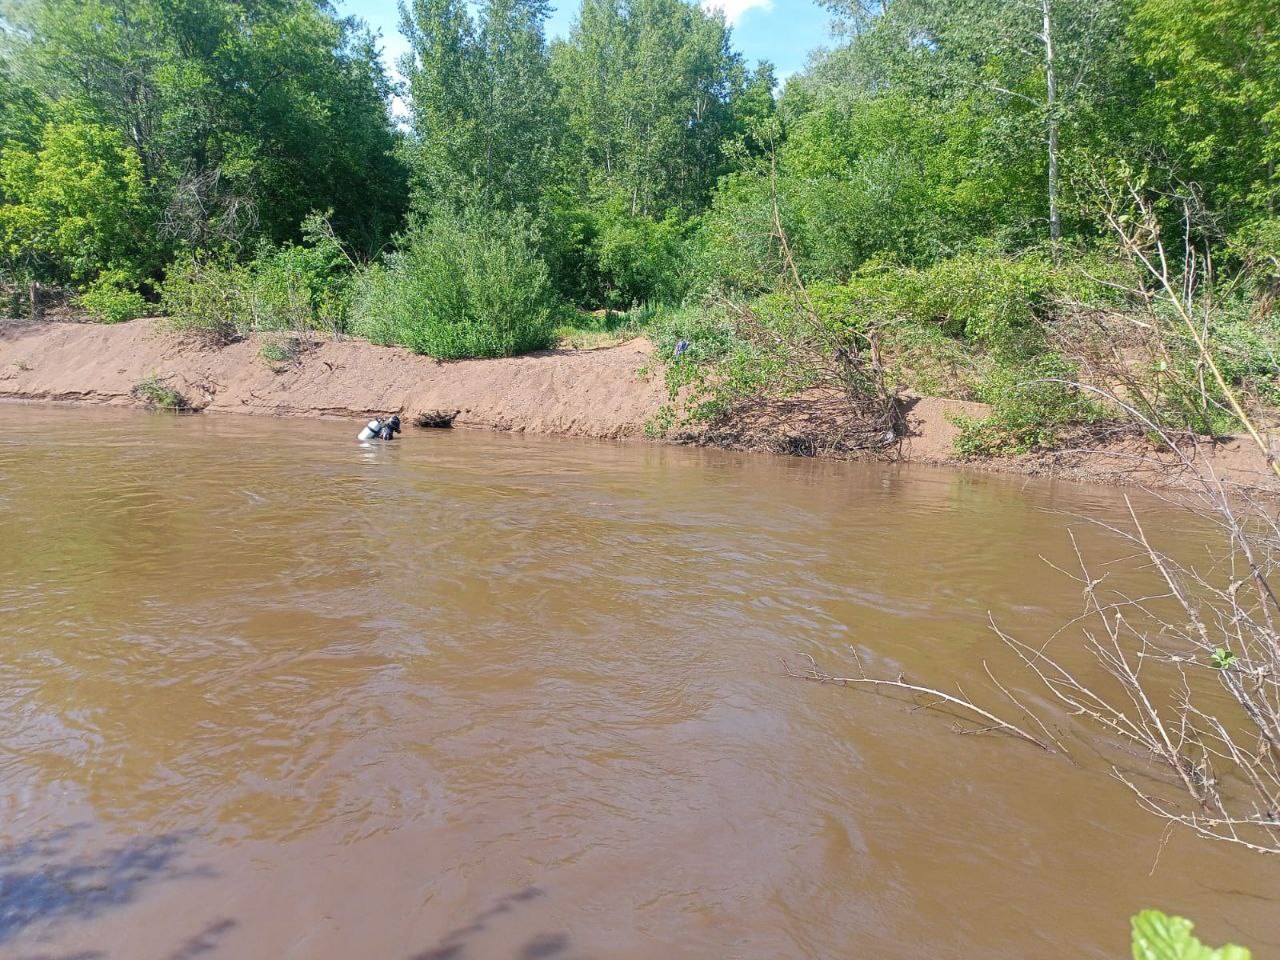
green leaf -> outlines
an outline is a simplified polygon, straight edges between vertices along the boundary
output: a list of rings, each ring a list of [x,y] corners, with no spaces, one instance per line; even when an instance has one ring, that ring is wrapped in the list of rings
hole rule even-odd
[[[1168,916],[1157,910],[1145,910],[1133,917],[1131,922],[1133,931],[1132,952],[1134,960],[1251,960],[1250,950],[1234,945],[1227,945],[1218,949],[1212,949],[1203,945],[1192,933],[1195,924],[1185,918]]]
[[[1238,659],[1238,657],[1225,648],[1220,647],[1210,656],[1211,664],[1215,669],[1224,669],[1234,664]]]

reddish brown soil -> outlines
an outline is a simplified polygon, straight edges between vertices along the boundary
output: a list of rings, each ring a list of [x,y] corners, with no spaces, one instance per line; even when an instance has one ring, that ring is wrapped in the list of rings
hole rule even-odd
[[[320,341],[291,362],[271,365],[259,355],[263,342],[254,336],[217,349],[160,331],[152,320],[110,326],[96,324],[0,322],[0,400],[139,405],[131,390],[150,375],[183,394],[195,409],[216,412],[359,419],[395,411],[408,421],[422,413],[456,414],[454,425],[604,439],[641,438],[646,424],[668,401],[661,375],[652,373],[652,346],[642,338],[618,346],[586,350],[550,350],[511,359],[443,362],[357,340]],[[1174,454],[1157,451],[1138,437],[1102,442],[1083,440],[1075,449],[982,461],[956,461],[954,414],[983,415],[983,404],[915,396],[908,401],[909,438],[866,456],[1093,481],[1163,486],[1189,479]],[[745,407],[729,424],[684,435],[681,440],[747,450],[825,456],[849,456],[847,440],[863,429],[836,396],[818,393]],[[1225,480],[1254,487],[1274,487],[1265,463],[1253,445],[1235,439],[1193,451],[1197,464]]]

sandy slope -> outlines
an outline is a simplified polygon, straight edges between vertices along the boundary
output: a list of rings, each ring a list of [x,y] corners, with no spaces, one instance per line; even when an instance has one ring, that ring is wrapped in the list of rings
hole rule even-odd
[[[456,412],[455,425],[603,439],[642,438],[645,424],[668,400],[661,374],[649,374],[653,346],[643,339],[596,350],[552,350],[510,359],[441,362],[357,340],[323,341],[291,363],[274,368],[260,357],[261,341],[251,337],[223,348],[209,348],[158,330],[151,320],[115,325],[0,321],[0,400],[136,405],[131,389],[153,374],[185,395],[196,409],[219,412],[354,419],[395,410],[408,420],[422,412]],[[970,467],[1102,482],[1168,485],[1186,476],[1169,453],[1156,453],[1142,441],[1133,439],[1104,446],[965,464]],[[778,452],[803,450],[843,429],[837,403],[817,396],[794,398],[773,406],[763,405],[712,437],[694,435],[685,439],[744,449]],[[924,397],[912,398],[907,415],[912,435],[882,455],[918,462],[953,465],[954,414],[983,415],[983,405]],[[1237,440],[1196,451],[1197,461],[1224,479],[1256,487],[1274,487],[1256,448]]]
[[[0,399],[127,405],[138,403],[129,393],[140,380],[155,375],[188,398],[194,407],[207,411],[357,419],[369,414],[397,411],[406,419],[424,411],[457,411],[456,425],[600,438],[619,438],[641,434],[645,423],[667,398],[661,377],[643,379],[637,374],[649,359],[651,347],[643,339],[609,349],[589,351],[548,351],[514,359],[441,363],[400,349],[380,347],[359,340],[327,341],[304,353],[297,363],[279,365],[279,373],[259,356],[260,344],[254,337],[215,350],[157,331],[153,322],[145,320],[116,325],[0,323]]]

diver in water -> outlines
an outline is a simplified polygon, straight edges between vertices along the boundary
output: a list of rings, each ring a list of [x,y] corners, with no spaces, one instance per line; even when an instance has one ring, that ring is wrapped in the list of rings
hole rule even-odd
[[[385,420],[374,419],[369,422],[358,435],[359,440],[369,440],[373,439],[392,440],[401,429],[401,423],[398,415],[393,415]]]

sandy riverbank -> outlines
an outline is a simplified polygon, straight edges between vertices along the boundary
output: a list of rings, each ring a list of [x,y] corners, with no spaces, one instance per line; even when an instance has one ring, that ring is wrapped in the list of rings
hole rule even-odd
[[[584,350],[552,350],[510,359],[442,362],[354,339],[320,341],[292,362],[271,365],[260,356],[261,341],[253,336],[216,349],[158,330],[152,320],[115,325],[0,321],[0,401],[139,405],[131,390],[152,375],[183,394],[195,409],[209,412],[354,419],[397,410],[407,421],[426,411],[456,413],[455,426],[603,439],[641,439],[646,424],[668,400],[660,370],[653,370],[651,343],[641,338],[613,347]],[[1133,439],[1100,447],[962,464],[966,467],[1110,483],[1166,484],[1178,477],[1173,458]],[[803,452],[805,445],[794,440],[819,435],[837,408],[817,398],[791,399],[782,410],[771,410],[714,438],[717,445],[776,452]],[[916,462],[959,465],[953,454],[953,414],[982,415],[980,404],[923,397],[910,400],[911,437],[889,455]],[[1245,444],[1234,441],[1202,449],[1197,455],[1223,478],[1252,486],[1270,486],[1261,458]]]
[[[376,346],[360,340],[320,341],[293,362],[271,365],[260,356],[261,342],[254,336],[217,349],[158,331],[152,321],[142,320],[114,326],[66,323],[0,325],[0,399],[137,406],[131,391],[140,380],[154,375],[188,399],[194,409],[210,412],[359,419],[371,414],[399,411],[407,420],[424,411],[457,411],[455,425],[607,439],[634,437],[667,397],[660,377],[643,380],[636,374],[649,360],[650,346],[642,340],[605,350],[545,352],[513,359],[442,363],[401,349]]]

